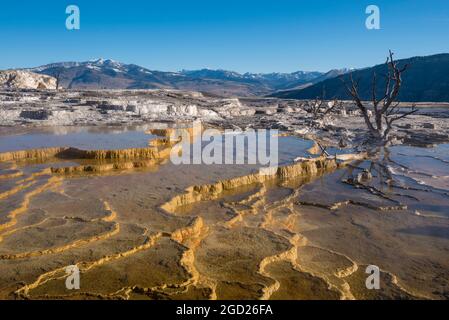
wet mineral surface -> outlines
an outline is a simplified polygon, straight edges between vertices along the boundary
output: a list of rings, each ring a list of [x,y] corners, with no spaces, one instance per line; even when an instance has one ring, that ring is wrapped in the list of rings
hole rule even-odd
[[[170,129],[156,129],[152,126],[143,128],[58,128],[59,136],[49,129],[11,130],[0,138],[0,295],[3,299],[355,299],[447,299],[449,295],[449,166],[448,146],[443,144],[432,148],[397,146],[380,150],[374,155],[360,160],[343,162],[313,154],[313,142],[293,137],[279,137],[280,167],[273,175],[261,175],[257,165],[175,165],[167,158],[173,145],[162,138]],[[69,290],[66,286],[66,268],[74,264],[80,269],[80,290]],[[370,289],[366,287],[367,269],[371,264],[380,268],[380,289]]]

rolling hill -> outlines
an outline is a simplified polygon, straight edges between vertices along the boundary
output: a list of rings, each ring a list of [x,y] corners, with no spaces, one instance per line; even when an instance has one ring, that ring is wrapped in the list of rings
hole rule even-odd
[[[249,73],[241,74],[233,71],[205,69],[197,70],[184,70],[180,72],[171,72],[155,71],[133,64],[126,64],[112,60],[99,59],[83,62],[68,62],[54,63],[25,70],[60,78],[60,86],[71,89],[155,89],[159,88],[193,90],[226,96],[249,96],[266,95],[278,90],[313,84],[316,79],[321,79],[325,74],[318,72],[309,72],[299,71],[292,73],[281,73],[259,74]]]
[[[410,64],[409,68],[403,75],[403,84],[398,98],[400,101],[415,102],[449,102],[449,54],[439,54],[435,55],[409,58],[407,59],[398,60],[399,65]],[[350,99],[340,77],[334,77],[314,84],[314,85],[301,89],[283,91],[272,94],[269,96],[290,99],[312,99],[322,95],[323,89],[325,87],[326,98]],[[371,88],[373,71],[377,74],[378,79],[377,92],[378,96],[381,95],[385,81],[383,76],[387,70],[385,64],[381,64],[373,67],[354,71],[352,73],[354,79],[359,81],[359,93],[362,99],[366,100],[370,100],[371,96]],[[345,81],[349,81],[349,74],[341,76]]]

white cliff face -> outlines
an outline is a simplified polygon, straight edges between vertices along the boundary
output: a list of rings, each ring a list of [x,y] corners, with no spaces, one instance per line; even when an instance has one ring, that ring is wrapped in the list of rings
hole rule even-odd
[[[31,123],[41,125],[101,124],[115,123],[133,123],[162,120],[171,121],[188,121],[196,119],[209,120],[230,119],[255,113],[254,109],[243,105],[236,99],[209,99],[198,93],[173,90],[119,90],[85,91],[72,91],[68,90],[48,91],[0,90],[0,125],[9,125]]]
[[[26,71],[16,70],[7,70],[5,71],[0,71],[0,87],[6,88],[19,89],[56,89],[56,78],[50,76],[38,74]]]
[[[218,114],[211,110],[204,109],[193,103],[179,103],[167,102],[159,100],[112,100],[103,102],[97,107],[104,110],[123,111],[133,113],[140,116],[155,117],[163,116],[172,117],[198,117],[198,116],[210,118],[218,118]]]

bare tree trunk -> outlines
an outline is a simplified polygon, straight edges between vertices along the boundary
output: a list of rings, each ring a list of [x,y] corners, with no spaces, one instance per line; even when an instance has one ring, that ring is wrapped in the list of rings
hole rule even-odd
[[[59,72],[56,76],[56,90],[59,90],[60,83],[60,79],[61,73]]]
[[[325,118],[326,116],[336,109],[342,107],[342,103],[335,99],[326,103],[325,96],[325,89],[323,88],[322,96],[321,97],[317,97],[312,103],[308,102],[308,112],[311,112],[316,120]]]
[[[385,76],[385,86],[384,93],[381,99],[377,99],[377,75],[373,72],[372,87],[372,95],[373,115],[374,119],[371,119],[368,108],[361,99],[358,91],[359,85],[358,81],[355,81],[351,72],[349,85],[342,79],[347,91],[350,95],[361,112],[371,137],[383,144],[388,142],[393,122],[406,117],[411,114],[417,111],[414,106],[411,111],[401,114],[397,113],[399,102],[396,101],[402,84],[402,73],[408,69],[408,64],[399,69],[397,62],[393,57],[393,53],[389,50],[389,55],[386,61],[387,74]]]

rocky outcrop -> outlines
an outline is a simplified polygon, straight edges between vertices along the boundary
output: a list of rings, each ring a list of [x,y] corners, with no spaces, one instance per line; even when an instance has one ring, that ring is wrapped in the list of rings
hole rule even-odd
[[[38,74],[30,72],[17,70],[8,70],[6,71],[0,71],[0,87],[15,89],[56,89],[57,82],[56,78],[50,76]]]
[[[222,117],[225,118],[231,118],[239,116],[251,116],[255,114],[255,109],[248,107],[244,105],[237,99],[225,99],[223,100],[215,101],[216,106],[213,107],[213,111],[214,111]]]
[[[21,111],[20,116],[20,117],[25,118],[36,120],[47,120],[53,114],[52,111],[43,109],[39,110],[25,110]]]

